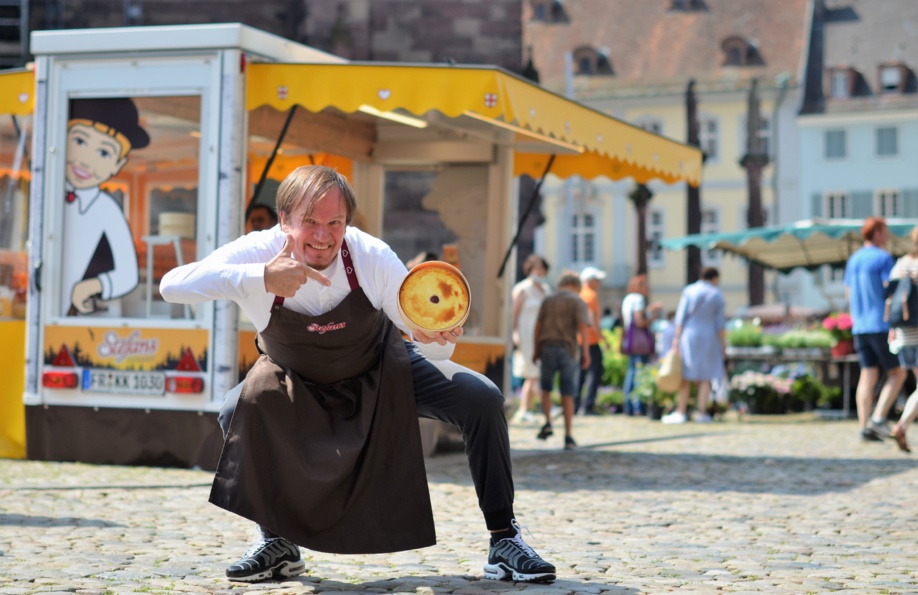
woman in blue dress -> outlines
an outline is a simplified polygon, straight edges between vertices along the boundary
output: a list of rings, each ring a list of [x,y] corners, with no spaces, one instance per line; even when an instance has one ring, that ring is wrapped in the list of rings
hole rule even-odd
[[[688,419],[686,414],[692,381],[697,384],[697,413],[695,421],[702,423],[710,422],[711,418],[706,411],[707,401],[711,391],[711,381],[724,373],[725,327],[725,307],[723,295],[718,288],[719,272],[714,268],[704,268],[700,280],[687,286],[682,293],[675,317],[676,328],[672,348],[676,350],[682,358],[683,380],[679,391],[676,409],[662,419],[663,423],[685,423]]]

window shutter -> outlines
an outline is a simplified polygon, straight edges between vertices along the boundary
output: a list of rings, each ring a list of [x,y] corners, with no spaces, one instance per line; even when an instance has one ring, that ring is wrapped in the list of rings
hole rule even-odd
[[[815,218],[818,217],[823,217],[824,195],[817,193],[812,195],[811,196],[811,217]]]
[[[911,189],[903,189],[902,196],[903,216],[907,218],[918,218],[918,188],[913,188]]]
[[[873,193],[867,191],[851,192],[851,217],[858,219],[866,218],[874,215],[874,198]]]

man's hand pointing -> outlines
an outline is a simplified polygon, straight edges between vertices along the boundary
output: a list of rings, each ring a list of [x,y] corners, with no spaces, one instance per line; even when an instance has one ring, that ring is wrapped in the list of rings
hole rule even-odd
[[[331,281],[323,274],[297,261],[294,256],[294,240],[292,235],[288,233],[284,247],[277,255],[266,264],[264,278],[266,292],[282,297],[288,298],[293,296],[299,288],[311,278],[326,286],[330,285]]]

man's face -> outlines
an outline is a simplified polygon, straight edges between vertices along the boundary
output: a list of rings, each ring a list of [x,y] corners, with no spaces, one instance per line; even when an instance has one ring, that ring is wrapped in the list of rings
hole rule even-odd
[[[107,134],[101,132],[90,126],[79,124],[69,127],[67,143],[66,168],[66,179],[75,189],[83,189],[95,187],[108,180],[119,172],[126,162],[126,158],[120,158],[122,148],[119,142]]]
[[[247,222],[247,232],[254,231],[261,231],[272,227],[275,223],[265,209],[255,209],[251,214]]]
[[[347,212],[346,203],[338,188],[333,188],[316,202],[312,212],[307,215],[305,201],[288,219],[283,212],[279,214],[283,231],[292,235],[294,240],[294,259],[316,270],[325,270],[334,262],[343,242],[346,229]]]

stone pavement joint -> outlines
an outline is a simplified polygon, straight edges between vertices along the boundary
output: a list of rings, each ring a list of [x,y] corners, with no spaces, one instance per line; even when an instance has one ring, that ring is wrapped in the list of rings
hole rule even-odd
[[[368,593],[453,594],[625,594],[679,592],[708,593],[918,593],[918,575],[913,568],[918,529],[908,497],[918,492],[918,460],[899,452],[892,443],[861,443],[853,421],[821,421],[804,413],[795,416],[751,417],[705,425],[666,426],[645,419],[616,416],[576,418],[573,432],[581,448],[563,452],[563,436],[537,441],[538,422],[511,425],[517,518],[530,531],[525,540],[558,568],[558,581],[545,586],[482,579],[488,540],[463,453],[442,455],[426,460],[439,544],[427,549],[383,555],[339,556],[303,550],[308,573],[295,579],[250,585],[227,581],[223,569],[243,553],[255,535],[251,524],[207,503],[212,473],[194,470],[104,466],[0,459],[0,595],[63,593],[89,595],[133,593],[242,594]]]

